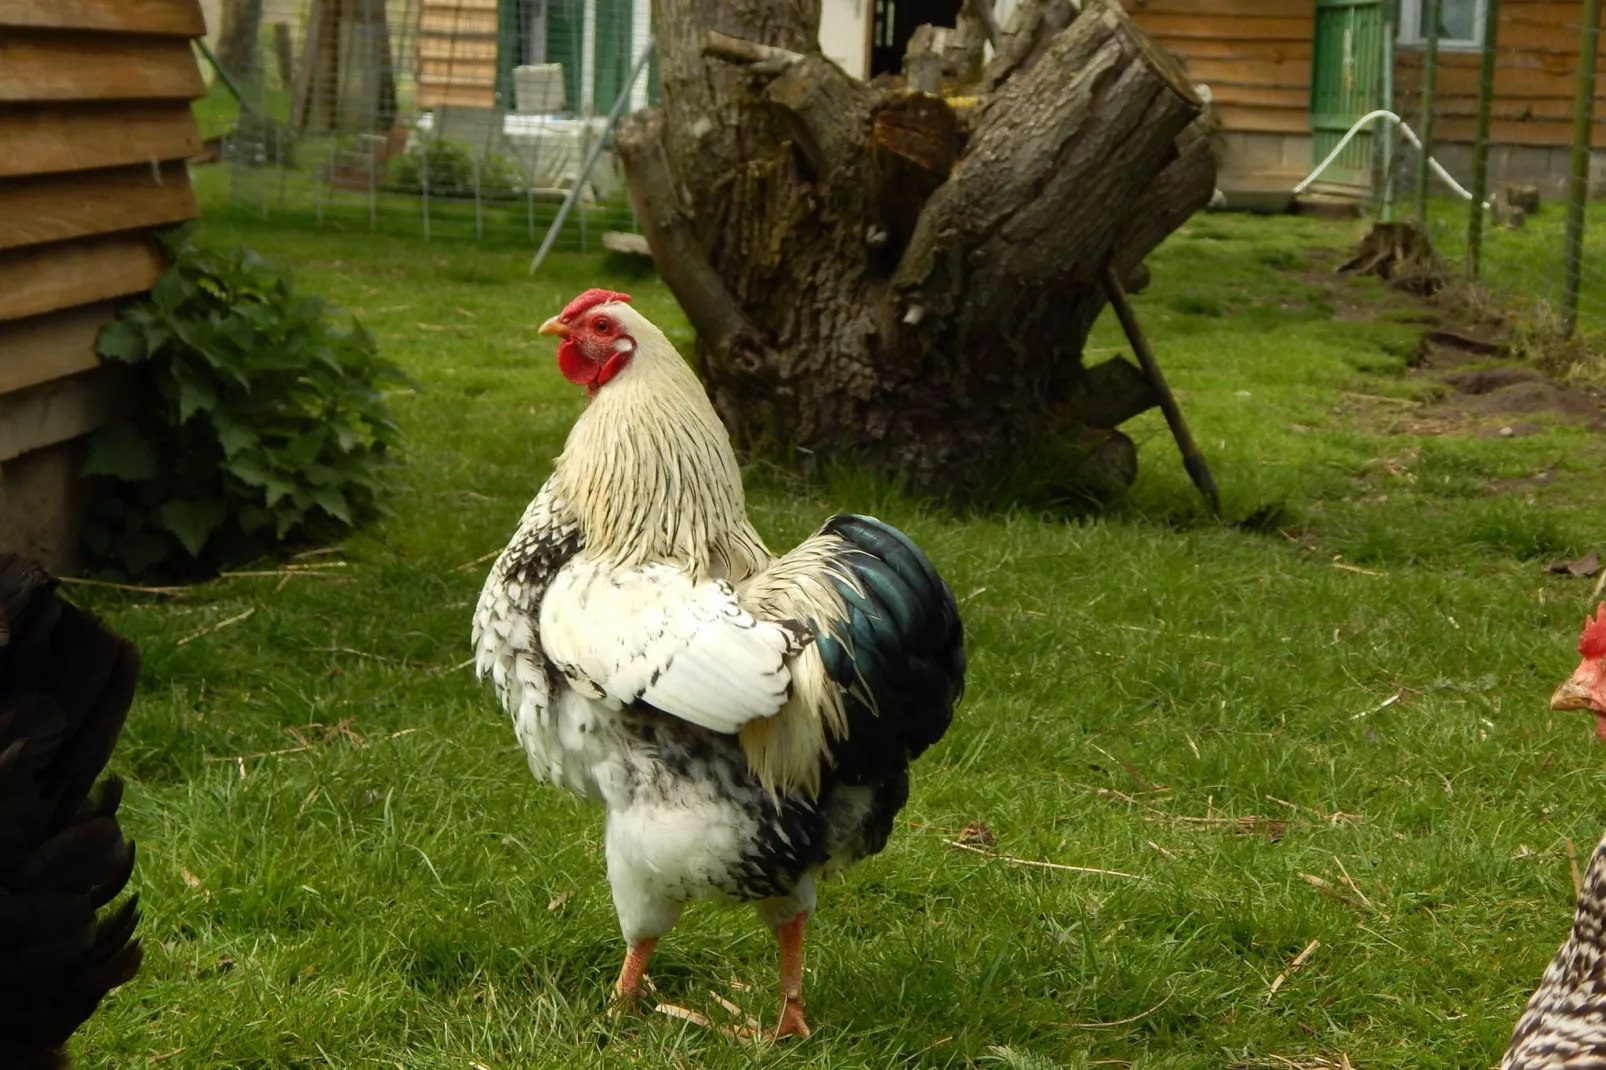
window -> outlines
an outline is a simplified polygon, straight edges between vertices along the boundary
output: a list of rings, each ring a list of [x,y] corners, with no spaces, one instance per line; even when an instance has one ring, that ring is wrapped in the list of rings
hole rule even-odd
[[[1444,49],[1481,49],[1484,15],[1484,0],[1440,0],[1439,46]],[[1433,0],[1399,0],[1400,25],[1399,40],[1402,45],[1423,45],[1429,35],[1428,17]]]

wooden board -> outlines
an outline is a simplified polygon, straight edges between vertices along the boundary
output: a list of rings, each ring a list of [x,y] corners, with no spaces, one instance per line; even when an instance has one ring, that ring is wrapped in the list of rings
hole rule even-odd
[[[1314,22],[1311,16],[1275,16],[1269,17],[1249,16],[1217,17],[1195,14],[1150,13],[1145,11],[1134,11],[1132,20],[1148,34],[1157,38],[1168,36],[1179,38],[1211,40],[1232,39],[1250,41],[1310,41],[1314,32]]]
[[[1261,41],[1223,38],[1213,39],[1156,36],[1155,40],[1165,49],[1188,61],[1196,57],[1223,60],[1258,60],[1272,62],[1302,62],[1308,66],[1313,56],[1313,43],[1311,39],[1288,41]]]
[[[47,105],[22,109],[0,109],[0,170],[0,179],[21,175],[37,175],[148,162],[186,159],[201,153],[200,139],[187,102],[161,103]]]
[[[203,37],[206,31],[203,13],[197,0],[0,0],[0,27],[33,27]]]
[[[497,43],[495,38],[460,38],[428,37],[419,39],[417,43],[417,52],[420,59],[426,61],[483,63],[494,68],[497,60]]]
[[[181,38],[142,38],[104,34],[17,31],[0,33],[0,102],[119,100],[191,100],[203,97],[207,91],[188,40]]]
[[[1248,107],[1227,103],[1215,102],[1212,109],[1225,130],[1237,132],[1258,132],[1288,134],[1310,134],[1310,118],[1307,109]]]
[[[1233,17],[1272,17],[1285,16],[1305,5],[1284,0],[1124,0],[1123,4],[1134,21],[1142,25],[1144,20],[1157,15],[1203,16],[1213,19],[1229,19]]]
[[[444,9],[436,5],[426,6],[420,17],[418,35],[435,34],[453,35],[462,34],[486,35],[495,40],[498,27],[498,13],[494,10],[460,10]]]
[[[13,320],[146,291],[155,284],[165,268],[164,255],[154,238],[143,235],[118,235],[0,251],[0,321]]]
[[[197,217],[200,212],[190,186],[186,165],[181,161],[158,165],[150,164],[0,182],[0,250],[113,232],[168,225]]]
[[[421,82],[416,93],[416,104],[421,110],[447,105],[475,107],[493,107],[495,103],[494,89],[489,86],[482,87],[442,84],[427,84]]]
[[[1255,58],[1229,59],[1189,56],[1184,59],[1184,66],[1190,78],[1195,82],[1209,85],[1214,96],[1219,87],[1233,85],[1297,90],[1308,93],[1312,63],[1308,57],[1280,62]]]
[[[17,321],[0,323],[0,395],[91,369],[101,364],[93,346],[100,329],[114,318],[114,305],[108,301]]]

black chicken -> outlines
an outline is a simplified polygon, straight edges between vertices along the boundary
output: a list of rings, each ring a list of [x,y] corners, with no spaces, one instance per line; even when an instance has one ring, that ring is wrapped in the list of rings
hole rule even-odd
[[[123,786],[115,776],[94,789],[127,717],[140,663],[135,646],[112,633],[97,617],[60,599],[56,580],[37,565],[16,555],[0,555],[0,1066],[8,1070],[57,1070],[68,1065],[64,1044],[109,991],[131,979],[139,967],[137,895],[101,919],[96,912],[120,894],[131,876],[135,851],[115,820]]]

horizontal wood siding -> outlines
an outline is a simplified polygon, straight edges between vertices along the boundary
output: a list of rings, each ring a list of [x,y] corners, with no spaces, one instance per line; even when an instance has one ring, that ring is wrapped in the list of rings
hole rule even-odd
[[[498,0],[422,0],[419,28],[415,43],[417,67],[416,105],[421,108],[453,105],[495,107]]]
[[[187,101],[145,103],[136,102],[110,107],[99,101],[75,104],[0,108],[0,178],[50,174],[123,165],[188,159],[200,153],[201,142]]]
[[[1571,143],[1571,122],[1582,0],[1502,0],[1492,110],[1491,143],[1560,148]],[[1478,52],[1440,52],[1435,87],[1435,141],[1470,142],[1474,139],[1481,56]],[[1408,123],[1420,115],[1423,52],[1419,48],[1401,49],[1397,55],[1396,104]],[[1603,78],[1596,94],[1594,146],[1606,149],[1606,82]]]
[[[10,429],[8,452],[40,448],[93,429],[115,394],[93,349],[97,333],[115,315],[116,301],[148,291],[166,267],[155,231],[199,214],[184,161],[201,149],[188,102],[206,92],[189,39],[205,32],[198,0],[0,0],[0,408]]]
[[[101,302],[0,324],[0,395],[91,369],[100,363],[94,352],[94,343],[100,329],[114,318],[114,303]]]
[[[1290,3],[1285,0],[1123,0],[1134,22],[1182,61],[1192,81],[1209,86],[1216,115],[1226,130],[1300,135],[1309,131],[1309,96],[1314,16],[1312,3]]]
[[[33,102],[136,100],[193,100],[205,95],[206,88],[187,38],[24,30],[0,32],[0,103]]]
[[[175,35],[188,38],[204,36],[206,30],[200,7],[194,0],[0,0],[0,27],[30,27],[75,30],[97,30],[124,33]]]
[[[0,250],[99,234],[164,226],[194,218],[200,213],[187,178],[187,167],[182,161],[160,165],[146,164],[61,175],[48,175],[0,181]]]

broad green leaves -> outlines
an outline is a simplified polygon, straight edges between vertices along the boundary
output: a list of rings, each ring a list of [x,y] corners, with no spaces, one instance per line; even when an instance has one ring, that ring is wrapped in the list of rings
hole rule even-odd
[[[169,243],[175,262],[149,296],[102,330],[96,345],[102,358],[139,367],[139,397],[130,420],[104,428],[91,438],[84,474],[109,477],[85,539],[94,557],[128,575],[201,573],[272,549],[274,543],[336,538],[385,510],[381,501],[398,429],[383,400],[380,385],[409,382],[399,368],[381,358],[374,337],[359,324],[336,325],[336,311],[318,296],[296,293],[290,279],[247,249],[215,250],[197,246],[183,232]]]

